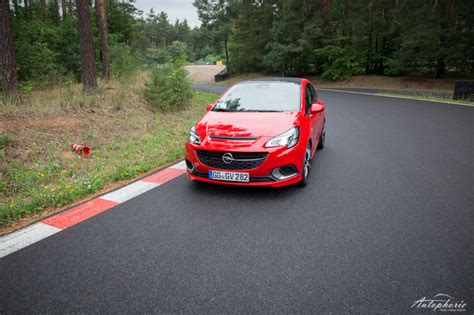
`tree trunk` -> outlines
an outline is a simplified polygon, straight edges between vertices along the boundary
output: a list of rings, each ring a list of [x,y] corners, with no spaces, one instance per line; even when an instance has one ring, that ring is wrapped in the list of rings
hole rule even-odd
[[[327,28],[330,22],[330,16],[332,4],[332,0],[323,0],[322,2],[323,20],[323,24],[325,28]]]
[[[370,74],[370,65],[371,59],[372,41],[372,35],[371,31],[369,31],[367,47],[366,59],[365,72],[366,75]]]
[[[0,25],[1,23],[0,32],[0,50],[2,59],[3,71],[3,92],[4,96],[8,101],[16,97],[18,82],[16,64],[16,57],[14,48],[12,28],[11,26],[10,11],[9,0],[0,0]]]
[[[228,42],[227,35],[225,35],[224,38],[225,51],[226,59],[227,72],[230,73],[229,59],[228,46]]]
[[[439,60],[437,61],[436,72],[436,78],[439,79],[444,78],[445,72],[445,68],[446,66],[444,60]]]
[[[55,21],[56,25],[58,25],[59,27],[60,23],[59,6],[59,0],[55,0]]]
[[[40,4],[44,18],[45,17],[47,16],[47,13],[46,0],[40,0]]]
[[[83,90],[87,93],[94,93],[97,89],[97,84],[94,49],[93,44],[93,38],[91,28],[90,15],[90,11],[88,3],[88,0],[77,0],[76,4],[78,23],[80,42],[80,48],[82,68],[82,72]]]
[[[104,0],[95,0],[96,9],[97,25],[99,33],[101,45],[101,58],[103,69],[102,75],[104,79],[109,80],[110,78],[110,59],[109,52],[108,35],[108,31],[106,11],[105,4]]]
[[[70,16],[74,16],[74,0],[69,0],[69,14]]]
[[[65,19],[67,15],[66,8],[66,0],[61,0],[62,17],[63,21]]]

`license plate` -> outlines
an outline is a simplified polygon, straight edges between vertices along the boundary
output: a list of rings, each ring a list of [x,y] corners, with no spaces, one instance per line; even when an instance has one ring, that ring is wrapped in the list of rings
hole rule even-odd
[[[214,170],[208,172],[208,178],[210,179],[223,181],[244,182],[249,182],[249,175],[248,173],[240,172],[235,172],[215,171]]]

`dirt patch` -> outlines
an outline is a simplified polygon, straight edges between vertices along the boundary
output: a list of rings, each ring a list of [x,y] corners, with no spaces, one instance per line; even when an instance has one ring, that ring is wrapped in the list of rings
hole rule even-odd
[[[64,160],[68,160],[73,159],[75,158],[75,154],[71,151],[66,151],[61,154],[61,158]]]
[[[37,129],[59,129],[68,131],[73,130],[78,127],[81,123],[84,117],[83,115],[79,116],[75,115],[61,115],[53,117],[43,117],[39,116],[33,117],[28,117],[24,116],[16,117],[0,118],[0,133],[4,133],[15,132],[22,129],[28,129],[32,128]]]

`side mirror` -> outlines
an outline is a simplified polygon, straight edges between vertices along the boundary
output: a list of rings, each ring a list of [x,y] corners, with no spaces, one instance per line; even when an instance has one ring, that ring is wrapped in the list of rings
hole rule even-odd
[[[210,111],[214,106],[214,104],[211,104],[207,105],[207,111]]]
[[[325,109],[324,105],[322,105],[322,101],[320,105],[319,102],[321,101],[317,100],[319,101],[315,104],[312,104],[311,107],[311,113],[314,114],[320,113],[324,111]]]
[[[318,99],[316,103],[317,104],[323,106],[324,106],[324,105],[321,99]]]

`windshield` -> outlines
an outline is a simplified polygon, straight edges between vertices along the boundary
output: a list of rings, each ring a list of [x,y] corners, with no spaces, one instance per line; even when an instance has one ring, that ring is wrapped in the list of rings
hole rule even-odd
[[[212,111],[241,111],[264,112],[281,112],[298,111],[300,107],[300,85],[292,82],[250,82],[248,83],[241,83],[234,86],[226,92],[216,104]]]

